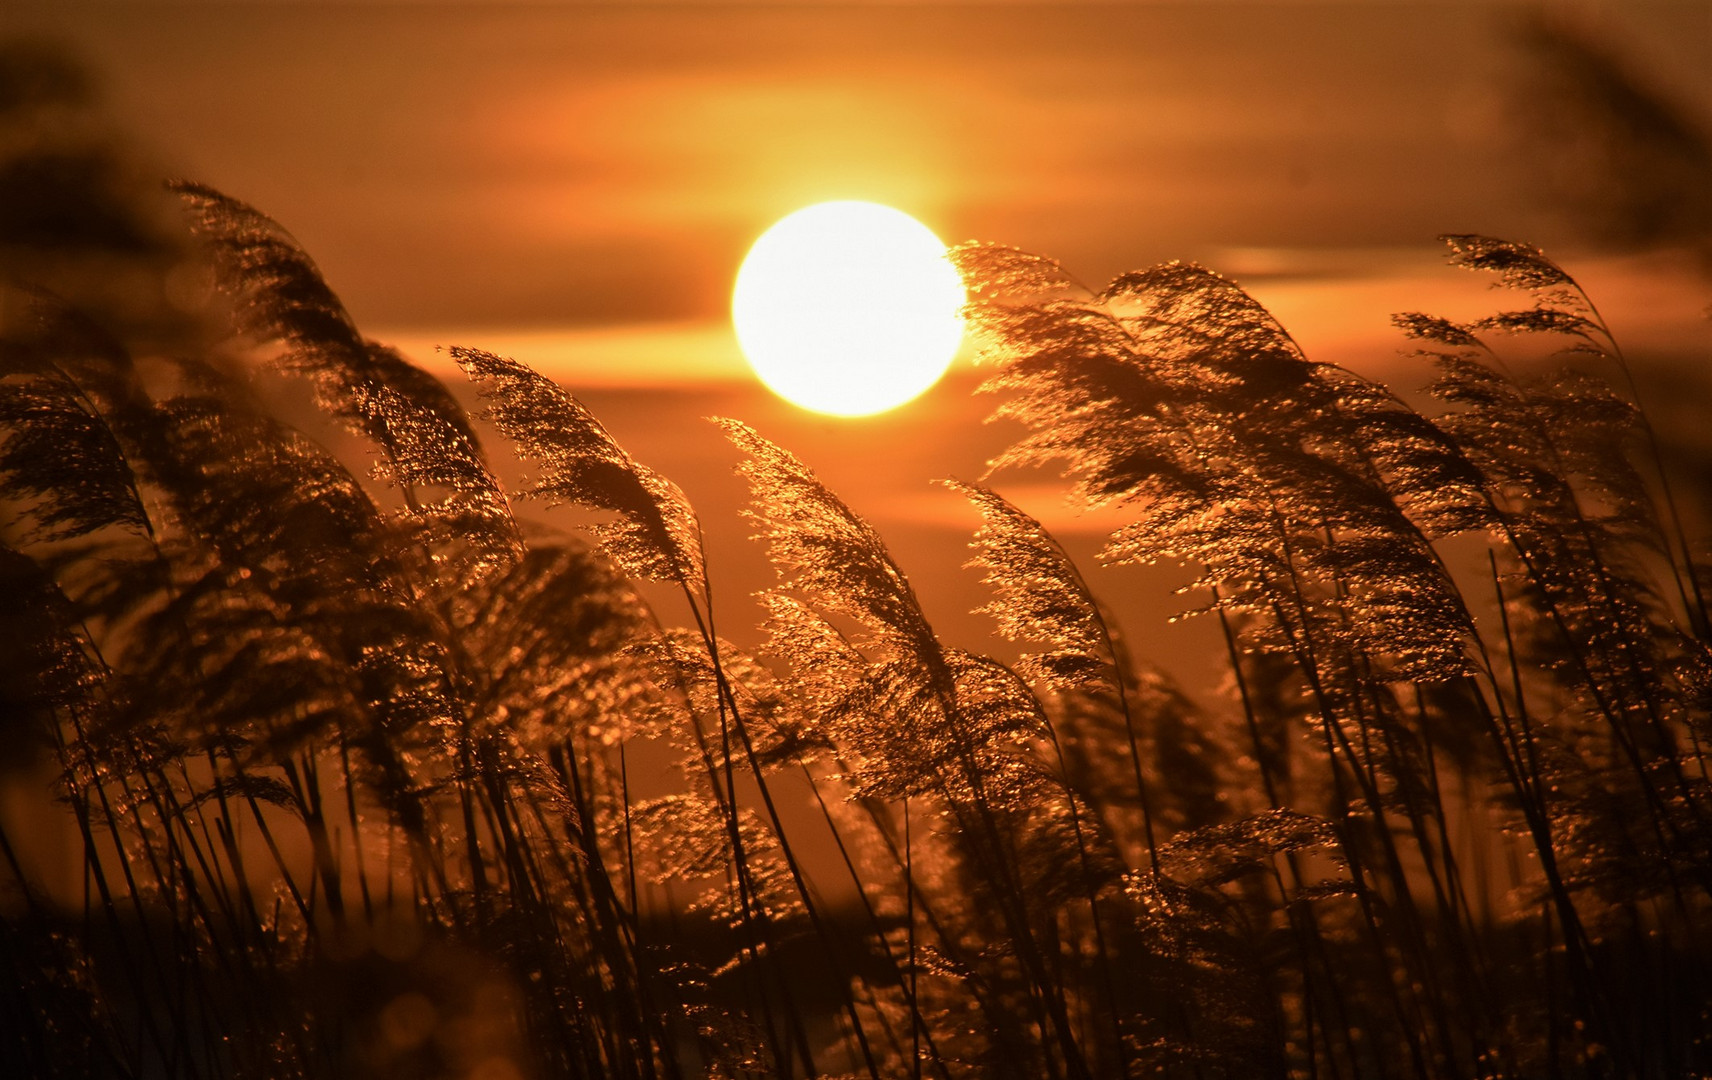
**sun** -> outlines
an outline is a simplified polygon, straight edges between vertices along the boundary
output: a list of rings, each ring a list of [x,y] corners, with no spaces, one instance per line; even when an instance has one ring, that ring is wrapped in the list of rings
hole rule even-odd
[[[760,380],[778,395],[804,408],[838,416],[865,416],[890,409],[913,399],[935,384],[948,368],[962,340],[965,289],[940,240],[926,226],[900,210],[871,202],[839,201],[812,205],[780,219],[753,244],[738,273],[732,299],[733,322],[742,349]]]

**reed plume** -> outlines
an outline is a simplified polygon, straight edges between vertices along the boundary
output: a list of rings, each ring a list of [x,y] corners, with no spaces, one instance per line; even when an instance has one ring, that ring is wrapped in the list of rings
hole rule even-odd
[[[969,566],[987,588],[992,641],[956,644],[941,634],[879,532],[793,455],[737,420],[720,420],[752,495],[747,516],[779,577],[761,596],[760,650],[746,651],[684,492],[627,452],[572,393],[519,361],[469,346],[449,350],[487,407],[473,422],[450,389],[359,330],[307,254],[269,217],[210,188],[176,185],[225,298],[220,329],[187,354],[157,356],[39,290],[7,293],[28,315],[0,333],[0,700],[0,790],[52,785],[36,816],[72,837],[71,872],[57,874],[11,810],[0,818],[0,1051],[28,1076],[1018,1077],[1673,1077],[1706,1072],[1712,796],[1704,759],[1712,685],[1701,549],[1618,342],[1574,277],[1534,247],[1477,236],[1447,237],[1453,263],[1497,278],[1506,306],[1481,320],[1396,317],[1435,377],[1428,406],[1311,356],[1237,284],[1195,264],[1167,263],[1088,290],[1050,259],[991,245],[958,248],[997,417],[1019,433],[981,483],[947,482],[979,515]],[[1195,702],[1117,626],[1100,577],[1000,492],[1009,469],[1056,467],[1073,502],[1121,514],[1100,561],[1179,567],[1184,614],[1214,622],[1229,665],[1225,693]],[[308,380],[323,411],[362,440],[370,470],[279,410],[264,387],[280,374]],[[534,474],[508,492],[480,442],[493,427]],[[573,507],[581,536],[517,520],[514,500]],[[1512,354],[1516,338],[1548,347],[1556,372]]]

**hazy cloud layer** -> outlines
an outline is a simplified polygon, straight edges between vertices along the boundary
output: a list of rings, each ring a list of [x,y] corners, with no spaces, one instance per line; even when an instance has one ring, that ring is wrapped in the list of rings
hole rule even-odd
[[[781,214],[815,199],[858,196],[893,202],[921,216],[949,239],[979,237],[1050,252],[1091,279],[1167,257],[1209,257],[1228,247],[1421,246],[1446,228],[1520,234],[1548,243],[1574,239],[1539,204],[1525,159],[1514,153],[1520,50],[1509,5],[1349,4],[821,6],[137,5],[26,8],[0,19],[0,25],[61,38],[96,66],[113,109],[162,165],[265,207],[315,252],[360,319],[383,324],[540,324],[705,318],[721,312],[735,263],[751,238]],[[1612,41],[1644,57],[1649,78],[1699,108],[1709,100],[1704,7],[1666,4],[1610,18]]]

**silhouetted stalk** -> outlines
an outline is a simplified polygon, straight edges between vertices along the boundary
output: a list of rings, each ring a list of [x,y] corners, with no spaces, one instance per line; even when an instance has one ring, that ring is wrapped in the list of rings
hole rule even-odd
[[[1712,618],[1709,614],[1705,592],[1699,579],[1693,556],[1657,438],[1648,416],[1626,355],[1592,299],[1572,277],[1564,273],[1605,341],[1605,348],[1620,372],[1630,396],[1666,506],[1675,548],[1666,549],[1674,580],[1691,623],[1702,640],[1712,638]],[[1588,334],[1577,333],[1596,349],[1600,347]],[[1676,562],[1679,551],[1682,561]]]
[[[620,740],[619,745],[620,787],[623,810],[625,868],[631,919],[631,936],[629,952],[636,969],[637,993],[646,1020],[660,1023],[656,1044],[664,1057],[668,1076],[682,1077],[671,1037],[670,1024],[649,1001],[653,997],[652,984],[656,976],[647,955],[647,945],[642,939],[642,928],[645,922],[641,894],[638,889],[631,817],[632,803],[630,798],[626,757],[627,740]],[[654,1075],[652,1052],[644,1060],[650,1077]],[[675,1002],[672,1007],[674,1017],[677,1012]]]
[[[598,842],[598,822],[577,766],[574,746],[568,740],[564,752],[555,746],[549,753],[551,763],[569,789],[579,826],[574,835],[579,841],[586,872],[571,879],[586,887],[591,902],[584,915],[598,934],[607,960],[605,971],[614,981],[617,1003],[608,1009],[619,1031],[625,1033],[627,1045],[636,1047],[643,1075],[655,1076],[654,1059],[646,1026],[662,1019],[650,1003],[648,972],[635,941],[624,942],[621,912]],[[662,1028],[653,1041],[666,1057],[668,1070],[676,1076],[678,1069],[671,1049],[669,1029]],[[638,1074],[632,1055],[619,1055],[615,1049],[608,1051],[612,1060],[624,1062],[627,1075]],[[590,980],[604,991],[600,968],[594,965]],[[635,988],[631,987],[630,968],[634,966]]]
[[[1075,1080],[1090,1080],[1087,1066],[1071,1030],[1061,984],[1050,977],[1029,922],[1021,882],[1014,875],[1012,859],[1006,857],[1004,840],[985,795],[981,775],[966,751],[958,757],[972,795],[973,821],[966,824],[979,856],[987,863],[1001,914],[1007,923],[1007,931],[1031,980],[1030,997],[1040,1012],[1037,1019],[1043,1040],[1056,1039],[1068,1075]],[[1054,1076],[1059,1075],[1051,1054],[1047,1052],[1043,1059]]]
[[[358,786],[352,774],[348,743],[341,736],[337,741],[341,774],[344,785],[347,818],[353,840],[353,849],[356,862],[356,875],[365,923],[369,925],[374,925],[374,906],[369,884],[364,851],[366,846],[362,839],[361,822],[358,804]]]
[[[909,799],[907,793],[902,798],[904,833],[905,869],[906,927],[908,961],[908,997],[912,1020],[911,1047],[911,1068],[913,1080],[920,1080],[921,1061],[919,1035],[919,1013],[917,1005],[917,970],[915,932],[913,856]]]
[[[1448,895],[1435,862],[1433,848],[1405,761],[1394,734],[1395,717],[1387,715],[1395,703],[1384,699],[1368,656],[1359,649],[1350,649],[1344,661],[1355,675],[1348,697],[1362,743],[1360,761],[1367,763],[1362,784],[1386,857],[1386,865],[1416,951],[1416,960],[1428,1007],[1438,1029],[1444,1059],[1448,1066],[1458,1058],[1455,1030],[1444,1007],[1444,995],[1438,981],[1425,922],[1421,917],[1381,801],[1376,755],[1369,738],[1375,729],[1384,745],[1425,872],[1432,888],[1440,921],[1449,933],[1458,976],[1466,998],[1469,974],[1464,968],[1467,955],[1455,904]],[[1334,569],[1333,580],[1339,602],[1334,609],[1346,633],[1352,633],[1347,608],[1350,597],[1343,575]],[[1459,1029],[1475,1035],[1482,1026],[1479,1015],[1469,1014]],[[1335,542],[1329,526],[1323,530],[1328,547]],[[1441,852],[1441,858],[1449,858],[1448,848]],[[1371,709],[1362,708],[1364,696]]]
[[[1096,961],[1106,998],[1107,1012],[1113,1035],[1113,1052],[1119,1067],[1118,1075],[1127,1078],[1131,1069],[1119,1011],[1118,996],[1110,965],[1110,957],[1098,907],[1097,890],[1088,858],[1087,848],[1075,793],[1067,784],[1067,775],[1064,791],[1077,851],[1084,896],[1089,908],[1090,918],[1096,945]],[[1043,714],[1043,727],[1054,750],[1061,773],[1068,774],[1063,750],[1052,722]],[[1149,848],[1152,853],[1151,831],[1149,827]],[[1129,730],[1126,708],[1126,731]]]
[[[141,902],[143,894],[138,890],[139,874],[145,868],[151,875],[158,894],[168,907],[172,960],[183,963],[182,925],[178,917],[178,898],[171,868],[163,865],[139,810],[141,802],[130,788],[129,778],[121,771],[117,776],[123,798],[122,809],[115,812],[105,784],[99,777],[99,764],[92,767],[92,779],[114,847],[121,855],[121,864],[151,960],[166,987],[176,991],[171,998],[161,995],[172,1027],[165,1033],[171,1049],[163,1049],[162,1065],[170,1071],[181,1064],[180,1056],[189,1028],[185,1012],[185,981],[173,977],[162,954],[167,948],[158,942]],[[138,846],[142,852],[144,867],[135,867],[125,848],[122,830],[126,814],[134,821]],[[87,746],[86,735],[79,725],[79,741]],[[195,1070],[184,1064],[187,1075],[196,1075]]]
[[[942,789],[941,796],[959,820],[959,826],[993,895],[1007,933],[1028,977],[1027,994],[1041,1038],[1042,1061],[1053,1077],[1060,1075],[1048,1045],[1055,1035],[1068,1068],[1072,1059],[1078,1058],[1062,996],[1047,972],[1034,938],[1020,881],[1013,876],[1001,831],[986,798],[983,779],[965,735],[959,729],[952,736],[957,749],[954,761],[971,795],[966,803]],[[939,707],[955,716],[956,705],[948,690],[943,690]]]
[[[1628,759],[1652,808],[1653,826],[1663,851],[1671,850],[1661,828],[1676,830],[1628,729],[1621,701],[1608,700],[1609,691],[1596,674],[1597,659],[1571,629],[1537,553],[1530,550],[1517,534],[1513,518],[1500,507],[1489,479],[1483,492],[1489,509],[1499,524],[1508,543],[1528,571],[1585,684],[1606,719],[1613,738]],[[1579,599],[1591,609],[1599,605],[1614,608],[1616,591],[1594,530],[1581,507],[1580,495],[1569,483],[1570,470],[1565,466],[1556,434],[1540,422],[1532,408],[1526,412],[1531,434],[1545,447],[1555,471],[1574,533],[1585,547],[1585,563],[1598,587],[1597,596],[1581,582],[1571,579],[1584,596]],[[1621,612],[1608,611],[1608,621],[1618,629],[1617,646],[1664,751],[1664,762],[1672,771],[1686,803],[1704,828],[1705,822],[1692,796],[1686,793],[1672,737],[1663,724],[1649,680],[1632,654],[1633,645]],[[1620,359],[1615,341],[1599,323],[1627,380],[1639,417],[1654,452],[1661,483],[1667,483],[1644,413],[1639,412],[1638,395],[1625,361]],[[1498,367],[1504,368],[1503,360],[1481,342],[1480,346]],[[1701,886],[1712,895],[1712,878],[1705,878]],[[1675,571],[1675,558],[1666,542],[1667,557]],[[1553,533],[1560,542],[1566,539],[1554,526]],[[1595,348],[1599,348],[1586,334],[1579,335]],[[1667,871],[1674,878],[1675,870],[1666,859]],[[1684,606],[1696,609],[1683,594]],[[1670,507],[1673,521],[1677,520],[1674,504]],[[1689,569],[1694,565],[1684,550]],[[1672,573],[1681,589],[1681,577]]]
[[[888,965],[897,977],[900,986],[904,985],[904,976],[893,955],[883,927],[869,897],[865,886],[815,778],[800,756],[792,755],[807,783],[831,835],[874,934],[875,942]],[[876,998],[870,990],[866,1003],[873,1012],[890,1047],[900,1058],[904,1056],[904,1050],[892,1026],[880,1009]],[[913,999],[909,1002],[912,1029],[919,1025],[919,1017]],[[852,995],[862,992],[861,983],[852,989]]]
[[[242,852],[232,825],[234,819],[232,809],[228,801],[217,758],[210,748],[205,755],[209,765],[213,792],[220,814],[215,823],[221,846],[232,869],[233,884],[245,917],[241,920],[234,917],[234,925],[255,930],[254,943],[260,944],[261,915],[255,905]],[[240,955],[247,955],[247,951],[241,951]]]
[[[824,799],[818,783],[806,764],[798,757],[797,764],[803,773],[829,831],[861,905],[875,934],[876,944],[902,987],[908,979],[908,1005],[912,1030],[912,1044],[919,1059],[921,1040],[925,1037],[930,1058],[943,1077],[947,1077],[930,1030],[919,1013],[914,989],[915,891],[913,879],[906,868],[905,881],[906,922],[909,946],[909,968],[901,969],[898,965],[878,914],[874,907],[862,875],[854,863],[839,827]],[[876,1012],[877,1017],[890,1034],[890,1027],[883,1015]]]
[[[165,903],[171,960],[179,968],[179,976],[169,984],[171,993],[160,995],[171,1025],[172,1056],[164,1063],[169,1072],[188,1067],[181,1064],[189,1053],[191,994],[195,980],[185,977],[194,961],[187,943],[187,922],[194,917],[194,899],[188,892],[188,875],[173,849],[173,841],[147,769],[137,778],[143,792],[134,790],[131,778],[122,772],[118,776],[124,811],[134,821],[137,842],[158,895]],[[159,850],[155,830],[151,829],[143,814],[144,807],[154,808],[167,851]]]
[[[1337,763],[1341,747],[1372,818],[1398,892],[1399,906],[1408,913],[1410,928],[1418,933],[1418,920],[1405,882],[1400,881],[1401,870],[1383,814],[1380,797],[1373,778],[1362,763],[1372,756],[1355,753],[1338,721],[1338,710],[1321,677],[1322,666],[1313,637],[1313,622],[1298,573],[1297,556],[1280,512],[1274,507],[1275,538],[1280,545],[1283,566],[1289,577],[1289,587],[1282,594],[1294,610],[1294,624],[1276,587],[1262,570],[1261,578],[1276,625],[1285,633],[1292,653],[1309,686],[1317,708],[1326,747],[1327,762],[1339,810],[1346,812],[1350,804]],[[1365,859],[1350,838],[1346,826],[1339,829],[1357,893],[1376,948],[1383,957],[1384,947],[1371,894],[1363,872]],[[1426,1075],[1422,1053],[1395,982],[1387,973],[1386,986],[1419,1074]],[[1417,938],[1417,968],[1424,968],[1423,946]],[[1365,736],[1365,726],[1358,714],[1355,719]]]
[[[1551,912],[1543,910],[1540,923],[1545,940],[1541,953],[1543,959],[1544,973],[1543,985],[1545,989],[1547,1007],[1545,1011],[1546,1030],[1547,1064],[1551,1077],[1561,1077],[1561,1054],[1558,1010],[1552,1007],[1551,999],[1554,993],[1555,981],[1552,969],[1552,960],[1555,950],[1552,940],[1551,927]]]
[[[485,863],[481,850],[475,815],[475,800],[468,786],[461,783],[456,786],[462,818],[465,857],[469,865],[473,899],[478,924],[485,927],[493,921]],[[473,775],[475,768],[467,729],[458,736],[456,749],[459,771],[466,776]]]
[[[562,822],[567,846],[581,854],[584,871],[580,873],[550,845],[549,850],[560,863],[560,872],[573,886],[583,917],[596,935],[622,997],[628,995],[628,970],[635,970],[634,993],[642,1024],[654,1028],[653,1047],[661,1055],[668,1076],[682,1076],[670,1025],[680,1012],[677,1002],[668,994],[663,1010],[654,1004],[653,989],[655,974],[639,938],[639,923],[633,911],[630,918],[631,935],[626,939],[624,911],[613,889],[597,839],[597,822],[581,777],[574,767],[574,755],[555,745],[548,750],[548,762],[570,794],[577,821],[576,828]],[[639,1043],[646,1075],[654,1075],[653,1052],[645,1035]],[[547,817],[531,793],[528,803],[545,830]]]
[[[1450,902],[1445,916],[1453,930],[1452,951],[1456,960],[1467,1030],[1481,1033],[1483,1039],[1492,1039],[1488,1018],[1496,1014],[1497,998],[1486,976],[1492,965],[1475,927],[1462,872],[1449,831],[1436,757],[1428,727],[1431,717],[1418,681],[1412,685],[1415,701],[1419,741],[1427,768],[1427,776],[1432,802],[1431,811],[1444,870],[1444,884]],[[1475,1076],[1479,1074],[1480,1042],[1471,1040],[1471,1047],[1478,1057],[1473,1063]],[[1504,1053],[1507,1067],[1514,1067],[1513,1056],[1501,1045],[1493,1050]],[[1425,845],[1428,839],[1423,835],[1420,842]]]
[[[743,853],[744,848],[739,831],[734,786],[721,786],[721,766],[715,762],[712,749],[686,692],[686,720],[697,746],[698,754],[726,835],[727,848],[732,853],[728,886],[735,891],[740,924],[742,949],[749,954],[750,964],[742,966],[754,999],[762,1014],[762,1028],[766,1032],[774,1059],[788,1069],[788,1062],[778,1046],[778,1035],[769,997],[764,984],[761,957],[761,931],[757,926],[758,920],[750,899],[749,875]],[[723,698],[720,702],[722,734],[728,749],[728,737],[724,729]],[[730,754],[726,753],[724,774],[729,778]]]
[[[817,938],[829,963],[837,966],[836,954],[806,880],[791,848],[751,739],[723,670],[716,639],[713,635],[710,604],[708,614],[706,646],[709,650],[717,690],[730,714],[767,814],[794,885]],[[878,1071],[846,979],[837,978],[839,993],[864,1063],[871,1077],[878,1080]],[[726,766],[729,780],[730,756],[727,748]]]
[[[1306,680],[1316,704],[1336,806],[1341,816],[1348,813],[1351,802],[1338,764],[1340,744],[1359,783],[1364,777],[1358,758],[1338,729],[1337,713],[1320,676],[1320,668],[1309,637],[1310,622],[1299,583],[1295,578],[1295,563],[1289,542],[1280,528],[1279,537],[1283,544],[1283,564],[1293,579],[1286,594],[1295,608],[1297,623],[1292,623],[1272,582],[1261,576],[1277,626],[1285,632],[1297,665]],[[1372,888],[1366,879],[1365,858],[1350,834],[1346,823],[1336,831],[1351,872],[1351,879],[1364,916],[1364,923],[1378,958],[1387,957],[1385,936],[1381,931]],[[1383,982],[1417,1075],[1428,1075],[1422,1048],[1391,970],[1383,971]],[[1377,793],[1366,799],[1370,813],[1378,813]]]
[[[1640,789],[1649,806],[1648,820],[1662,851],[1668,853],[1673,846],[1663,833],[1667,827],[1675,831],[1661,794],[1641,759],[1623,720],[1620,705],[1610,701],[1600,681],[1591,669],[1590,660],[1580,640],[1572,631],[1535,559],[1515,535],[1501,511],[1494,504],[1493,511],[1498,514],[1511,548],[1522,561],[1541,594],[1543,602],[1569,653],[1583,684],[1594,700],[1611,734],[1636,775]],[[1699,876],[1702,888],[1712,897],[1712,874],[1702,868]],[[1674,861],[1666,857],[1665,869],[1677,889]]]
[[[627,739],[621,739],[618,744],[620,788],[623,816],[624,860],[628,900],[637,925],[641,923],[643,914],[641,894],[638,889],[632,820],[632,801],[630,795],[627,762]]]
[[[833,953],[789,844],[733,694],[726,680],[713,626],[711,593],[706,594],[706,613],[697,606],[686,582],[682,588],[709,656],[715,683],[721,727],[721,759],[730,806],[734,842],[741,843],[736,827],[737,804],[732,763],[734,756],[730,738],[731,729],[735,728],[749,764],[782,854],[804,908],[829,961],[834,962]],[[810,1076],[819,1074],[789,987],[784,986],[789,1014],[803,1060]],[[840,980],[843,1002],[856,1031],[868,1071],[877,1078],[877,1071],[846,985]]]
[[[1543,782],[1531,732],[1524,726],[1524,745],[1533,784],[1532,792],[1507,747],[1514,747],[1515,738],[1503,700],[1495,685],[1493,698],[1506,734],[1501,734],[1482,693],[1476,687],[1474,696],[1486,730],[1521,806],[1558,920],[1564,932],[1564,946],[1569,963],[1576,1010],[1596,1025],[1596,1034],[1609,1030],[1611,1022],[1589,950],[1590,945],[1580,918],[1558,868],[1548,812],[1543,801]],[[1499,616],[1521,709],[1521,681],[1514,667],[1517,652],[1508,617],[1508,606],[1501,587],[1495,556],[1487,553],[1497,595]],[[1525,726],[1527,712],[1518,711]]]
[[[1351,1027],[1341,985],[1332,975],[1317,922],[1309,909],[1304,919],[1299,919],[1283,879],[1274,865],[1273,876],[1295,937],[1302,976],[1305,1009],[1307,1062],[1310,1076],[1317,1075],[1317,1065],[1313,1047],[1312,984],[1309,942],[1326,973],[1326,983],[1344,1035],[1346,1051],[1354,1061]],[[1263,788],[1269,807],[1275,809],[1283,807],[1267,761],[1267,754],[1242,662],[1239,646],[1217,585],[1211,587],[1213,609],[1217,614]],[[1294,852],[1286,853],[1286,861],[1298,888],[1303,880]],[[1336,1062],[1330,1040],[1330,1031],[1324,1031],[1328,1066],[1337,1080]]]
[[[212,910],[197,883],[198,868],[213,890],[219,889],[219,878],[209,864],[191,829],[188,817],[192,811],[178,803],[171,780],[156,768],[141,772],[140,777],[147,799],[154,808],[166,850],[164,854],[166,878],[176,882],[174,893],[182,889],[186,910],[184,914],[187,920],[200,923],[211,936],[218,936]],[[228,959],[220,954],[215,961],[223,967]],[[182,831],[182,838],[173,828],[175,822]],[[127,790],[128,799],[134,796]],[[192,857],[197,865],[190,865]]]
[[[339,874],[321,809],[318,786],[315,782],[315,764],[306,752],[301,772],[290,756],[281,758],[280,766],[291,788],[298,812],[309,835],[312,847],[313,866],[321,884],[335,927],[342,930],[344,925],[344,907]]]
[[[1631,681],[1633,690],[1645,707],[1649,722],[1659,743],[1658,759],[1670,770],[1685,803],[1704,827],[1705,822],[1680,770],[1679,756],[1673,736],[1660,715],[1660,706],[1653,692],[1652,680],[1647,677],[1634,653],[1634,644],[1616,607],[1616,590],[1596,536],[1579,503],[1579,499],[1571,491],[1569,501],[1574,526],[1587,550],[1599,595],[1588,597],[1589,606],[1600,602],[1607,610],[1607,617],[1620,629],[1615,643]],[[1637,771],[1645,771],[1632,736],[1616,715],[1612,716],[1613,734],[1622,740],[1623,748]],[[1661,806],[1654,811],[1662,815],[1667,826],[1673,824]],[[1554,461],[1560,472],[1568,472],[1557,458],[1554,444],[1553,451]]]
[[[871,801],[858,799],[885,848],[892,868],[902,873],[906,888],[906,903],[911,907],[912,921],[919,918],[933,934],[941,950],[965,976],[965,982],[978,1007],[984,1012],[993,1034],[1010,1034],[1005,1014],[997,1003],[990,988],[979,977],[973,965],[939,918],[929,897],[909,870],[909,857],[901,849],[892,831],[895,825],[880,814]],[[923,1031],[931,1052],[934,1045],[931,1030],[923,1018]],[[840,772],[849,773],[850,767],[841,760],[837,762]]]
[[[101,900],[100,906],[116,942],[121,966],[132,985],[136,1000],[146,1002],[151,984],[145,981],[142,967],[128,946],[128,937],[96,843],[87,800],[87,788],[94,787],[101,806],[114,847],[141,938],[142,950],[155,972],[156,987],[166,979],[156,948],[150,923],[109,803],[102,787],[97,765],[88,762],[90,773],[87,785],[79,782],[80,764],[71,756],[58,723],[49,725],[65,775],[71,805],[84,847],[84,864]],[[169,1058],[165,1037],[152,1010],[145,1007],[138,1010],[138,1045],[132,1052],[133,1070],[144,1072],[144,1043],[152,1044],[163,1065]],[[87,754],[88,743],[79,720],[70,716],[79,749]]]
[[[1111,668],[1113,683],[1122,717],[1142,818],[1142,824],[1151,870],[1158,871],[1159,863],[1149,785],[1145,778],[1131,704],[1132,690],[1128,658],[1107,616],[1076,564],[1054,539],[1047,537],[1046,541],[1059,557],[1059,564],[1082,596],[1086,598],[1091,615],[1089,622],[1098,637],[1100,649]],[[1061,747],[1059,753],[1061,768],[1063,757]],[[1054,747],[1059,745],[1054,734]]]
[[[967,801],[953,795],[945,778],[939,778],[940,796],[959,821],[959,828],[992,892],[1008,935],[1028,977],[1027,994],[1042,1041],[1043,1062],[1054,1077],[1059,1073],[1047,1043],[1055,1038],[1072,1077],[1083,1077],[1086,1069],[1069,1024],[1061,985],[1049,976],[1033,934],[1022,885],[1014,870],[1015,856],[1007,852],[1004,836],[986,793],[985,782],[969,739],[961,724],[954,724],[951,737],[955,749],[954,762],[970,795]],[[954,685],[941,660],[932,676],[941,709],[950,717],[957,717]]]

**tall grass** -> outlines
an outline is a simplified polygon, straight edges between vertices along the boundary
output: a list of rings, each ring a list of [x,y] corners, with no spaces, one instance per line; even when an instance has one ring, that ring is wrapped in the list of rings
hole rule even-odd
[[[1705,551],[1675,501],[1616,340],[1570,275],[1535,249],[1478,236],[1447,237],[1453,262],[1494,277],[1517,306],[1471,324],[1408,313],[1396,321],[1438,373],[1426,413],[1356,374],[1311,360],[1261,305],[1208,269],[1169,263],[1088,291],[1048,260],[992,245],[958,249],[999,413],[1023,432],[993,467],[1056,466],[1075,501],[1124,513],[1102,560],[1182,566],[1184,605],[1220,627],[1232,693],[1197,705],[1132,651],[1063,547],[992,486],[950,484],[981,516],[971,556],[1011,664],[939,637],[880,535],[793,456],[737,420],[722,420],[753,496],[748,514],[778,571],[759,657],[727,642],[694,508],[671,482],[632,458],[569,392],[515,360],[464,347],[451,352],[533,478],[505,491],[455,397],[395,352],[362,337],[304,252],[269,218],[208,188],[179,191],[222,285],[234,339],[195,356],[139,356],[45,293],[0,341],[0,486],[8,506],[0,657],[8,754],[50,762],[59,819],[81,846],[74,885],[33,864],[15,813],[0,833],[0,1057],[28,1076],[915,1077],[1681,1077],[1712,1069],[1712,812],[1704,745],[1712,734]],[[342,458],[285,420],[252,379],[254,355],[305,381],[361,449]],[[808,798],[845,876],[814,880],[783,805]],[[579,506],[594,525],[574,536],[520,523],[513,499]],[[1505,365],[1516,334],[1540,338],[1577,369],[1522,378]],[[640,597],[643,580],[677,592],[685,625],[664,626]]]

